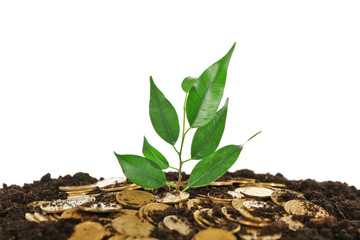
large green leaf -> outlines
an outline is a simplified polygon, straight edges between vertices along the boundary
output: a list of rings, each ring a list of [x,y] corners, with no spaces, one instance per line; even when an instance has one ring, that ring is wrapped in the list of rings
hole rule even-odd
[[[234,43],[233,45],[226,55],[203,72],[199,78],[195,82],[191,88],[187,99],[186,108],[186,113],[189,124],[191,128],[201,127],[207,124],[214,116],[217,110],[222,98],[224,90],[229,62],[236,44]]]
[[[169,164],[166,158],[156,149],[151,145],[149,143],[146,138],[147,137],[144,137],[143,148],[143,153],[144,157],[152,161],[162,169],[167,169],[169,166]]]
[[[183,80],[183,81],[181,85],[182,88],[185,93],[189,93],[190,90],[194,83],[195,83],[196,79],[197,78],[187,77]]]
[[[199,187],[204,186],[216,180],[222,176],[236,161],[243,147],[242,145],[228,145],[218,150],[214,153],[208,157],[202,160],[196,165],[191,173],[189,180],[188,187]]]
[[[217,148],[223,135],[227,113],[228,105],[228,98],[223,107],[217,112],[212,120],[204,126],[197,129],[193,138],[191,148],[191,159],[202,159],[208,156],[214,152]]]
[[[178,116],[175,109],[169,101],[159,89],[158,89],[153,80],[150,76],[150,97],[149,112],[151,121],[154,128],[158,135],[164,140],[173,146],[175,144],[179,136],[179,128],[180,130]]]
[[[161,169],[153,162],[147,159],[140,156],[134,155],[120,155],[114,152],[114,153],[118,160],[123,172],[128,179],[132,182],[145,188],[158,188],[166,184],[165,176]]]

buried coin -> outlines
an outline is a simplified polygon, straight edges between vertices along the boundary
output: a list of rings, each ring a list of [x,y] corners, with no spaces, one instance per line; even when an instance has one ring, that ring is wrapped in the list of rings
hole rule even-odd
[[[217,240],[221,239],[232,240],[236,240],[236,237],[230,232],[222,229],[212,228],[208,228],[206,229],[201,231],[196,234],[192,239],[193,240]]]
[[[285,215],[280,218],[279,217],[279,221],[282,221],[288,225],[288,229],[292,231],[296,231],[304,227],[304,224],[297,220],[294,220],[291,215]]]
[[[30,213],[26,213],[25,215],[25,219],[32,222],[39,222],[39,220],[35,218],[34,214]]]
[[[257,217],[253,216],[250,212],[246,210],[243,204],[243,203],[248,200],[245,199],[234,199],[232,202],[232,204],[233,208],[237,210],[242,216],[253,221],[260,222],[267,222],[271,221],[270,219]]]
[[[160,213],[157,211],[164,211],[168,209],[174,209],[170,206],[165,204],[159,203],[151,203],[146,205],[145,205],[142,211],[142,213],[139,212],[139,215],[142,215],[144,219],[145,219],[155,224],[162,220],[159,219],[156,219],[156,216],[160,214],[153,214],[156,213]]]
[[[299,215],[302,216],[306,215],[315,218],[320,218],[324,217],[329,216],[328,212],[326,210],[319,206],[315,204],[308,201],[303,200],[299,200],[292,204],[292,205],[290,210],[291,214],[299,216]]]
[[[298,201],[300,200],[295,199],[293,200],[287,201],[284,205],[284,210],[289,214],[291,214],[291,209],[292,205]]]
[[[245,232],[239,233],[238,234],[239,237],[244,240],[276,240],[281,238],[282,237],[282,233],[269,234],[263,234],[257,229],[247,229]]]
[[[237,216],[233,214],[230,214],[229,211],[230,211],[234,208],[230,208],[228,209],[227,207],[223,207],[221,210],[225,217],[229,220],[237,222],[243,225],[255,227],[264,227],[268,225],[268,223],[264,222],[258,222],[245,218],[242,216]]]
[[[292,190],[284,189],[277,189],[271,194],[271,198],[274,203],[280,206],[284,206],[286,202],[291,200],[296,199],[306,200],[303,194],[300,193]]]
[[[192,233],[194,231],[190,228],[190,224],[186,221],[183,219],[178,218],[176,215],[169,215],[164,218],[163,221],[164,224],[168,229],[177,231],[179,233],[184,236],[186,236]]]
[[[137,215],[139,211],[131,209],[120,209],[119,211],[111,213],[108,217],[113,219],[121,216],[128,215],[136,216]]]
[[[122,205],[128,207],[135,208],[139,208],[147,204],[154,202],[156,202],[156,197],[152,194],[147,192],[136,190],[126,190],[121,192],[117,193],[116,198],[117,202]]]
[[[121,210],[122,208],[122,206],[118,204],[101,202],[89,202],[84,204],[83,204],[78,208],[80,209],[87,212],[95,212],[101,213],[116,212]]]
[[[181,192],[165,192],[157,196],[157,201],[160,203],[172,204],[182,202],[187,200],[188,198],[189,200],[190,195],[188,192],[184,192],[180,191]]]
[[[211,186],[228,186],[233,185],[233,182],[229,181],[223,182],[218,181],[220,182],[214,181],[216,182],[212,182],[208,185]]]
[[[249,186],[247,187],[240,187],[236,189],[235,188],[235,192],[239,192],[243,194],[248,197],[259,198],[261,199],[270,197],[274,190],[270,189],[271,188],[253,186]]]
[[[85,222],[79,224],[75,226],[74,231],[74,232],[69,239],[70,240],[84,240],[82,239],[91,240],[101,240],[104,236],[105,232],[105,228],[99,223],[93,222]]]
[[[260,208],[269,207],[269,203],[268,205],[267,203],[263,201],[251,200],[247,200],[243,202],[243,205],[246,210],[250,211],[254,211],[254,209]]]
[[[255,179],[247,178],[234,178],[229,180],[227,180],[234,183],[243,184],[248,184],[255,183],[256,181]]]
[[[44,204],[40,206],[41,210],[47,213],[56,213],[63,212],[72,208],[77,207],[87,202],[94,201],[95,201],[95,197],[86,195],[80,195],[76,196],[72,196],[65,199],[60,199]]]
[[[113,228],[119,233],[131,236],[149,236],[152,231],[155,227],[150,223],[139,218],[135,216],[122,216],[113,220],[112,223]]]

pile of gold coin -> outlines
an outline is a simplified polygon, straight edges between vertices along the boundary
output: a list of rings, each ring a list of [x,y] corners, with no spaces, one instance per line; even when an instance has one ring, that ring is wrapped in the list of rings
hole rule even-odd
[[[50,201],[38,201],[27,204],[34,211],[25,215],[26,219],[33,222],[54,221],[64,218],[76,218],[81,220],[80,224],[76,225],[70,240],[86,239],[95,240],[108,239],[112,240],[135,239],[158,239],[155,231],[162,232],[161,236],[172,235],[168,238],[200,240],[225,239],[281,239],[283,229],[272,227],[278,225],[286,226],[290,231],[296,231],[303,228],[305,220],[326,218],[329,214],[325,209],[307,200],[303,194],[286,188],[285,184],[260,182],[254,179],[244,178],[236,178],[225,181],[213,182],[208,188],[208,193],[192,196],[187,192],[177,192],[164,188],[160,191],[144,189],[128,181],[124,178],[112,178],[103,180],[91,185],[77,186],[62,186],[58,189],[67,193],[69,198]]]

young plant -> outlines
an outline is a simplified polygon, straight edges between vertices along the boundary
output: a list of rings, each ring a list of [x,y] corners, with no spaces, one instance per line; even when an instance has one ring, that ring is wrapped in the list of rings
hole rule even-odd
[[[188,184],[183,190],[184,191],[191,187],[199,187],[204,186],[220,178],[235,162],[238,158],[242,150],[245,143],[240,145],[228,145],[217,150],[224,131],[228,107],[228,98],[223,107],[218,110],[223,95],[226,79],[228,66],[236,44],[235,42],[226,55],[208,68],[197,78],[186,77],[183,81],[181,86],[185,94],[180,147],[178,150],[175,146],[180,134],[180,125],[178,116],[176,110],[170,102],[158,88],[155,84],[152,77],[150,77],[150,94],[149,113],[152,124],[157,134],[165,141],[172,146],[178,155],[179,159],[179,168],[171,167],[164,155],[151,145],[145,137],[143,144],[143,156],[131,155],[121,155],[114,152],[125,175],[130,181],[145,188],[157,188],[166,184],[175,187],[178,192],[179,189],[183,164],[191,160],[195,160],[199,161],[191,172]],[[196,129],[191,146],[191,158],[186,160],[182,158],[184,140],[186,135],[191,129]],[[163,171],[169,168],[174,169],[178,171],[178,180],[176,185],[166,181],[165,175]],[[187,118],[189,127],[185,130],[186,123],[185,118]],[[260,133],[260,131],[247,140],[248,141]]]

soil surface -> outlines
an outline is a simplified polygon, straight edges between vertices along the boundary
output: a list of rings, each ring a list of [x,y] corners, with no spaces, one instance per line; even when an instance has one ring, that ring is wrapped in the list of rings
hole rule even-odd
[[[360,191],[353,186],[349,186],[345,183],[328,181],[324,182],[319,182],[309,179],[297,181],[288,180],[280,174],[273,175],[269,174],[256,174],[252,171],[248,170],[240,170],[233,173],[227,172],[219,181],[225,181],[232,178],[252,178],[264,182],[284,183],[288,189],[302,193],[307,200],[320,206],[326,210],[330,216],[319,220],[310,219],[302,219],[305,223],[305,227],[297,231],[291,231],[281,226],[271,226],[269,227],[282,229],[283,233],[281,239],[360,239]],[[58,186],[69,186],[91,184],[99,181],[86,173],[77,173],[73,176],[67,175],[53,180],[49,174],[44,175],[39,181],[35,181],[31,184],[26,184],[22,187],[15,185],[7,186],[5,183],[0,190],[0,240],[13,240],[17,239],[22,240],[53,239],[57,240],[69,238],[73,232],[75,225],[81,221],[73,218],[38,223],[29,221],[25,219],[25,213],[34,212],[34,208],[26,206],[29,202],[62,199],[67,199],[66,193],[58,190]],[[207,195],[208,191],[217,191],[217,196],[221,196],[227,192],[223,189],[233,190],[235,186],[224,186],[220,192],[217,186],[207,186],[199,188],[189,189],[190,197],[192,198],[199,194]],[[173,232],[157,226],[151,236],[160,239],[177,239],[178,235]],[[175,212],[172,210],[171,214],[176,213],[179,216],[183,216],[191,222],[195,222],[192,216],[187,213],[184,208],[178,208]],[[159,194],[169,190],[168,186],[153,190],[149,191],[154,194]],[[171,172],[166,174],[168,181],[177,180],[177,173]],[[215,206],[213,209],[215,214],[220,211],[221,206]],[[189,175],[183,174],[183,180],[187,180]],[[157,213],[153,212],[155,220]],[[232,226],[228,226],[230,231]]]

